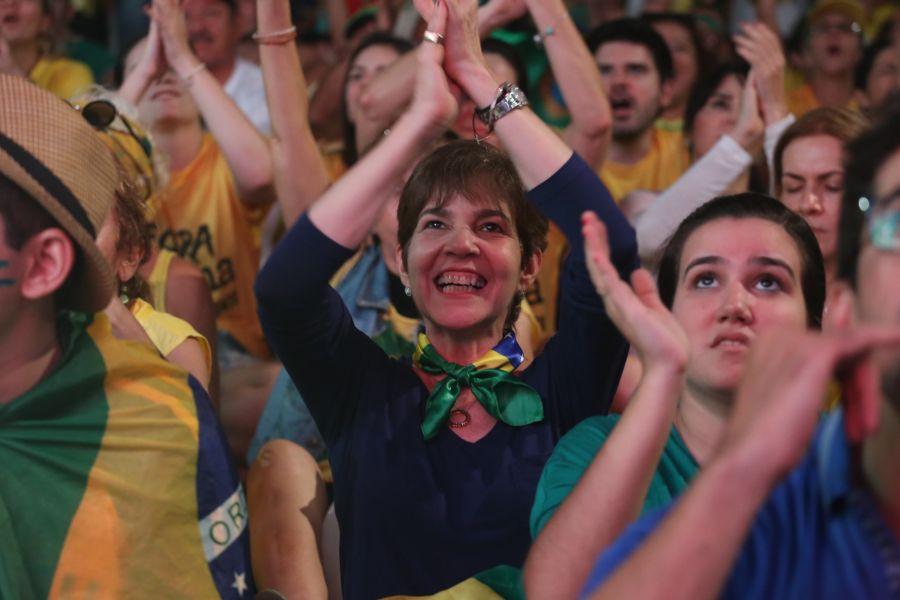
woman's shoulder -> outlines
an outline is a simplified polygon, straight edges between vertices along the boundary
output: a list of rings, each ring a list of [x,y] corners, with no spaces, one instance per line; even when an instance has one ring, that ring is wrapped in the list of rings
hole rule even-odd
[[[581,454],[589,454],[591,458],[603,445],[619,421],[620,416],[615,414],[591,416],[583,420],[562,437],[556,449],[562,448],[566,451]]]

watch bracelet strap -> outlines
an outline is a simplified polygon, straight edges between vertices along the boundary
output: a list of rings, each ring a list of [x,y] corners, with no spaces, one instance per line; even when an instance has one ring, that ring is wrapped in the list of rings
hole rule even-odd
[[[476,109],[475,114],[492,132],[495,122],[513,110],[526,107],[529,103],[525,95],[518,86],[514,85],[509,82],[505,82],[498,89],[497,95],[491,105],[482,109]],[[509,106],[508,100],[514,96],[519,96],[519,101],[513,106]]]

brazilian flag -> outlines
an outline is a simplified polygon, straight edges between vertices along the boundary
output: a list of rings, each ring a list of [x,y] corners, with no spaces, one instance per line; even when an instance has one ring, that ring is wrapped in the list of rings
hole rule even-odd
[[[64,313],[58,328],[64,354],[52,373],[25,394],[0,407],[0,598],[251,598],[254,592],[249,557],[246,501],[209,400],[197,382],[141,344],[115,340],[108,321],[102,314],[93,319],[77,313]]]
[[[520,569],[505,565],[502,565],[483,571],[469,578],[450,588],[430,596],[393,596],[382,600],[411,600],[415,599],[424,600],[515,600],[524,599],[524,590],[522,585]]]

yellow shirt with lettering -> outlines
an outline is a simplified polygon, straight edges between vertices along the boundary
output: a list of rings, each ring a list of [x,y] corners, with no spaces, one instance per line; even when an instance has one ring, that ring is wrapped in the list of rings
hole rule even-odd
[[[609,160],[605,161],[599,173],[602,180],[617,203],[629,193],[636,190],[663,191],[675,182],[690,166],[690,158],[683,140],[683,135],[679,132],[654,127],[650,150],[639,162],[632,164],[617,163]]]
[[[161,196],[156,219],[160,233],[158,240],[161,248],[173,251],[197,265],[203,273],[211,290],[217,313],[217,328],[228,333],[252,355],[263,358],[270,356],[257,315],[253,284],[259,266],[259,247],[252,232],[263,211],[249,209],[239,199],[231,171],[223,155],[211,135],[206,133],[199,153],[185,169],[172,172],[169,185]]]
[[[49,91],[59,97],[65,99],[72,97],[95,82],[90,68],[83,63],[66,58],[44,56],[37,62],[28,75],[28,79],[40,87]]]

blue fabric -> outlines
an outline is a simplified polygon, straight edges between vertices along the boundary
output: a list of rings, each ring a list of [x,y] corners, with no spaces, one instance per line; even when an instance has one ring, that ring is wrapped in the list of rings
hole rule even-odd
[[[900,544],[878,514],[868,493],[853,484],[854,476],[841,411],[836,411],[824,418],[808,456],[773,492],[757,516],[722,594],[722,598],[797,599],[805,598],[840,599],[855,598],[878,599],[900,598],[900,589],[891,587],[890,573],[897,577],[896,557],[900,556]],[[650,535],[665,517],[669,507],[640,520],[627,530],[600,559],[588,580],[582,596],[587,597]]]
[[[273,439],[287,439],[301,445],[318,461],[324,459],[327,455],[325,442],[307,406],[286,370],[282,367],[268,398],[247,454],[247,464],[252,464],[263,445]],[[357,329],[371,337],[379,335],[386,328],[382,316],[388,309],[390,303],[388,271],[384,263],[380,246],[373,244],[365,249],[359,259],[335,288],[347,308]]]
[[[528,517],[540,471],[560,437],[583,418],[606,412],[617,385],[628,346],[606,315],[586,271],[579,215],[585,210],[596,210],[608,229],[613,262],[626,277],[637,265],[635,234],[594,172],[576,155],[528,196],[567,235],[571,250],[564,266],[559,331],[520,377],[539,393],[545,405],[545,421],[517,428],[500,422],[480,441],[469,444],[446,428],[426,442],[420,430],[427,390],[408,362],[389,359],[368,336],[356,329],[345,305],[327,283],[330,274],[353,253],[326,237],[304,216],[285,237],[256,280],[261,321],[268,339],[298,386],[326,440],[335,483],[335,503],[341,531],[340,547],[343,595],[348,599],[431,594],[498,564],[521,565],[530,543]]]

